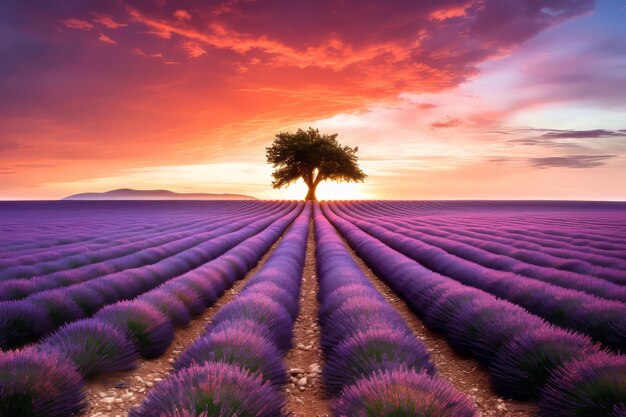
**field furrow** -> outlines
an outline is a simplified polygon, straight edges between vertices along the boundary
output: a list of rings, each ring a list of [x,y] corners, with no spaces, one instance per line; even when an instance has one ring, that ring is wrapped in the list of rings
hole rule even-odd
[[[315,262],[315,242],[313,225],[310,221],[306,250],[306,254],[302,280],[300,308],[294,327],[294,347],[286,354],[285,361],[290,380],[285,389],[287,396],[287,403],[286,408],[296,417],[323,417],[329,415],[328,403],[324,394],[321,383],[321,372],[323,361],[320,344],[320,331],[317,318],[319,307],[317,296],[318,291],[317,272]]]

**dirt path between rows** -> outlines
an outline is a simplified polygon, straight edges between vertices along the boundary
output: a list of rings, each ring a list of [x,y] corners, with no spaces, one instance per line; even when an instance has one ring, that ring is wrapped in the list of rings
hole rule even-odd
[[[185,328],[176,328],[174,340],[164,355],[153,360],[140,360],[136,369],[132,371],[107,374],[87,383],[85,392],[89,405],[81,417],[126,417],[130,409],[140,404],[154,384],[167,377],[171,370],[171,366],[179,354],[183,351],[197,338],[202,334],[205,327],[220,308],[233,299],[252,276],[261,269],[282,239],[282,235],[261,259],[258,264],[239,280],[218,299],[215,304],[196,317]]]
[[[309,234],[307,244],[300,303],[300,311],[294,327],[294,348],[287,355],[285,360],[291,375],[291,381],[285,389],[288,397],[287,410],[291,412],[294,417],[326,417],[330,415],[327,403],[323,394],[320,376],[323,363],[321,350],[319,342],[320,336],[320,330],[317,319],[319,304],[317,300],[318,285],[316,272],[315,255],[315,245],[313,223],[311,219],[309,227]]]
[[[452,382],[456,388],[470,396],[476,403],[479,411],[483,417],[493,416],[502,417],[530,417],[535,416],[538,409],[533,403],[521,402],[504,399],[496,394],[491,388],[489,376],[485,367],[475,360],[458,355],[448,343],[443,336],[426,328],[422,322],[411,310],[408,305],[371,271],[365,263],[350,247],[344,239],[344,244],[359,266],[375,286],[387,299],[402,316],[413,333],[426,345],[432,356],[432,361],[436,365],[437,373]]]

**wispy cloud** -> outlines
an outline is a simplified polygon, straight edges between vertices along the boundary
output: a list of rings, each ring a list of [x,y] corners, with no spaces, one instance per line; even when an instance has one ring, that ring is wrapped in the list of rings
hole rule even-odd
[[[191,41],[187,41],[183,43],[183,47],[186,52],[187,56],[190,58],[197,58],[207,53],[205,49],[201,47],[198,43]]]
[[[117,45],[117,42],[107,35],[101,33],[100,35],[99,33],[98,39],[102,42],[114,45]]]
[[[604,165],[607,161],[617,157],[617,155],[570,155],[566,156],[560,156],[546,157],[530,158],[528,162],[532,167],[539,168],[552,168],[556,167],[571,168],[576,168],[580,169],[585,168],[595,168]]]
[[[90,30],[95,26],[89,22],[85,20],[81,20],[76,18],[71,18],[63,20],[60,22],[65,26],[72,29],[86,30]]]
[[[12,151],[17,150],[21,148],[21,144],[18,142],[13,140],[7,139],[0,141],[0,153]]]
[[[466,4],[449,6],[450,7],[435,10],[429,14],[429,18],[432,20],[440,21],[453,18],[463,17],[467,15],[467,9],[471,6],[471,2],[467,2]]]
[[[110,29],[117,29],[121,27],[125,27],[129,25],[127,24],[119,23],[113,20],[111,16],[105,15],[98,15],[94,18],[94,22],[98,23],[101,25]]]
[[[457,118],[452,118],[448,116],[447,120],[441,121],[437,121],[430,124],[430,128],[433,129],[437,129],[452,128],[460,126],[463,123],[461,119]]]
[[[603,129],[596,129],[592,130],[552,130],[548,132],[541,135],[542,138],[553,139],[589,139],[598,138],[621,137],[626,137],[626,132],[624,131],[609,130]]]

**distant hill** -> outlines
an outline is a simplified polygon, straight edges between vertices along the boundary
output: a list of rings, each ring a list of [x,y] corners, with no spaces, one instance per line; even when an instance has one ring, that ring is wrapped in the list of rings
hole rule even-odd
[[[256,198],[249,196],[236,194],[190,193],[178,193],[167,190],[145,190],[123,189],[119,189],[100,193],[82,193],[69,196],[61,200],[256,200]]]

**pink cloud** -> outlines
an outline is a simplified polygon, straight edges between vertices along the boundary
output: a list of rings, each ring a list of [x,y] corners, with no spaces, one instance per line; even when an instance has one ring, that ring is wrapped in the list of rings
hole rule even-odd
[[[438,105],[430,103],[416,103],[416,107],[417,107],[422,110],[429,110],[434,109],[439,107]]]
[[[183,47],[186,52],[187,56],[190,58],[197,58],[207,53],[206,50],[201,47],[198,43],[191,41],[187,41],[183,43]]]
[[[452,18],[462,17],[467,16],[467,11],[471,5],[470,3],[467,3],[463,5],[457,5],[446,8],[439,9],[431,12],[429,16],[430,20],[441,21]]]
[[[110,29],[116,29],[122,27],[129,26],[126,24],[119,23],[113,20],[110,16],[104,15],[99,15],[94,18],[95,23],[96,22]]]
[[[116,45],[117,43],[117,42],[107,35],[101,33],[98,38],[101,42],[107,43],[109,44]]]
[[[448,116],[447,115],[447,120],[443,121],[437,121],[430,124],[431,129],[451,128],[460,126],[462,124],[462,120],[457,118],[452,118]]]
[[[93,28],[93,24],[92,24],[87,21],[74,18],[70,18],[62,21],[63,25],[69,28],[73,29],[86,30],[90,30]]]
[[[191,14],[187,11],[183,9],[179,9],[174,12],[174,16],[179,20],[182,21],[191,20]]]

